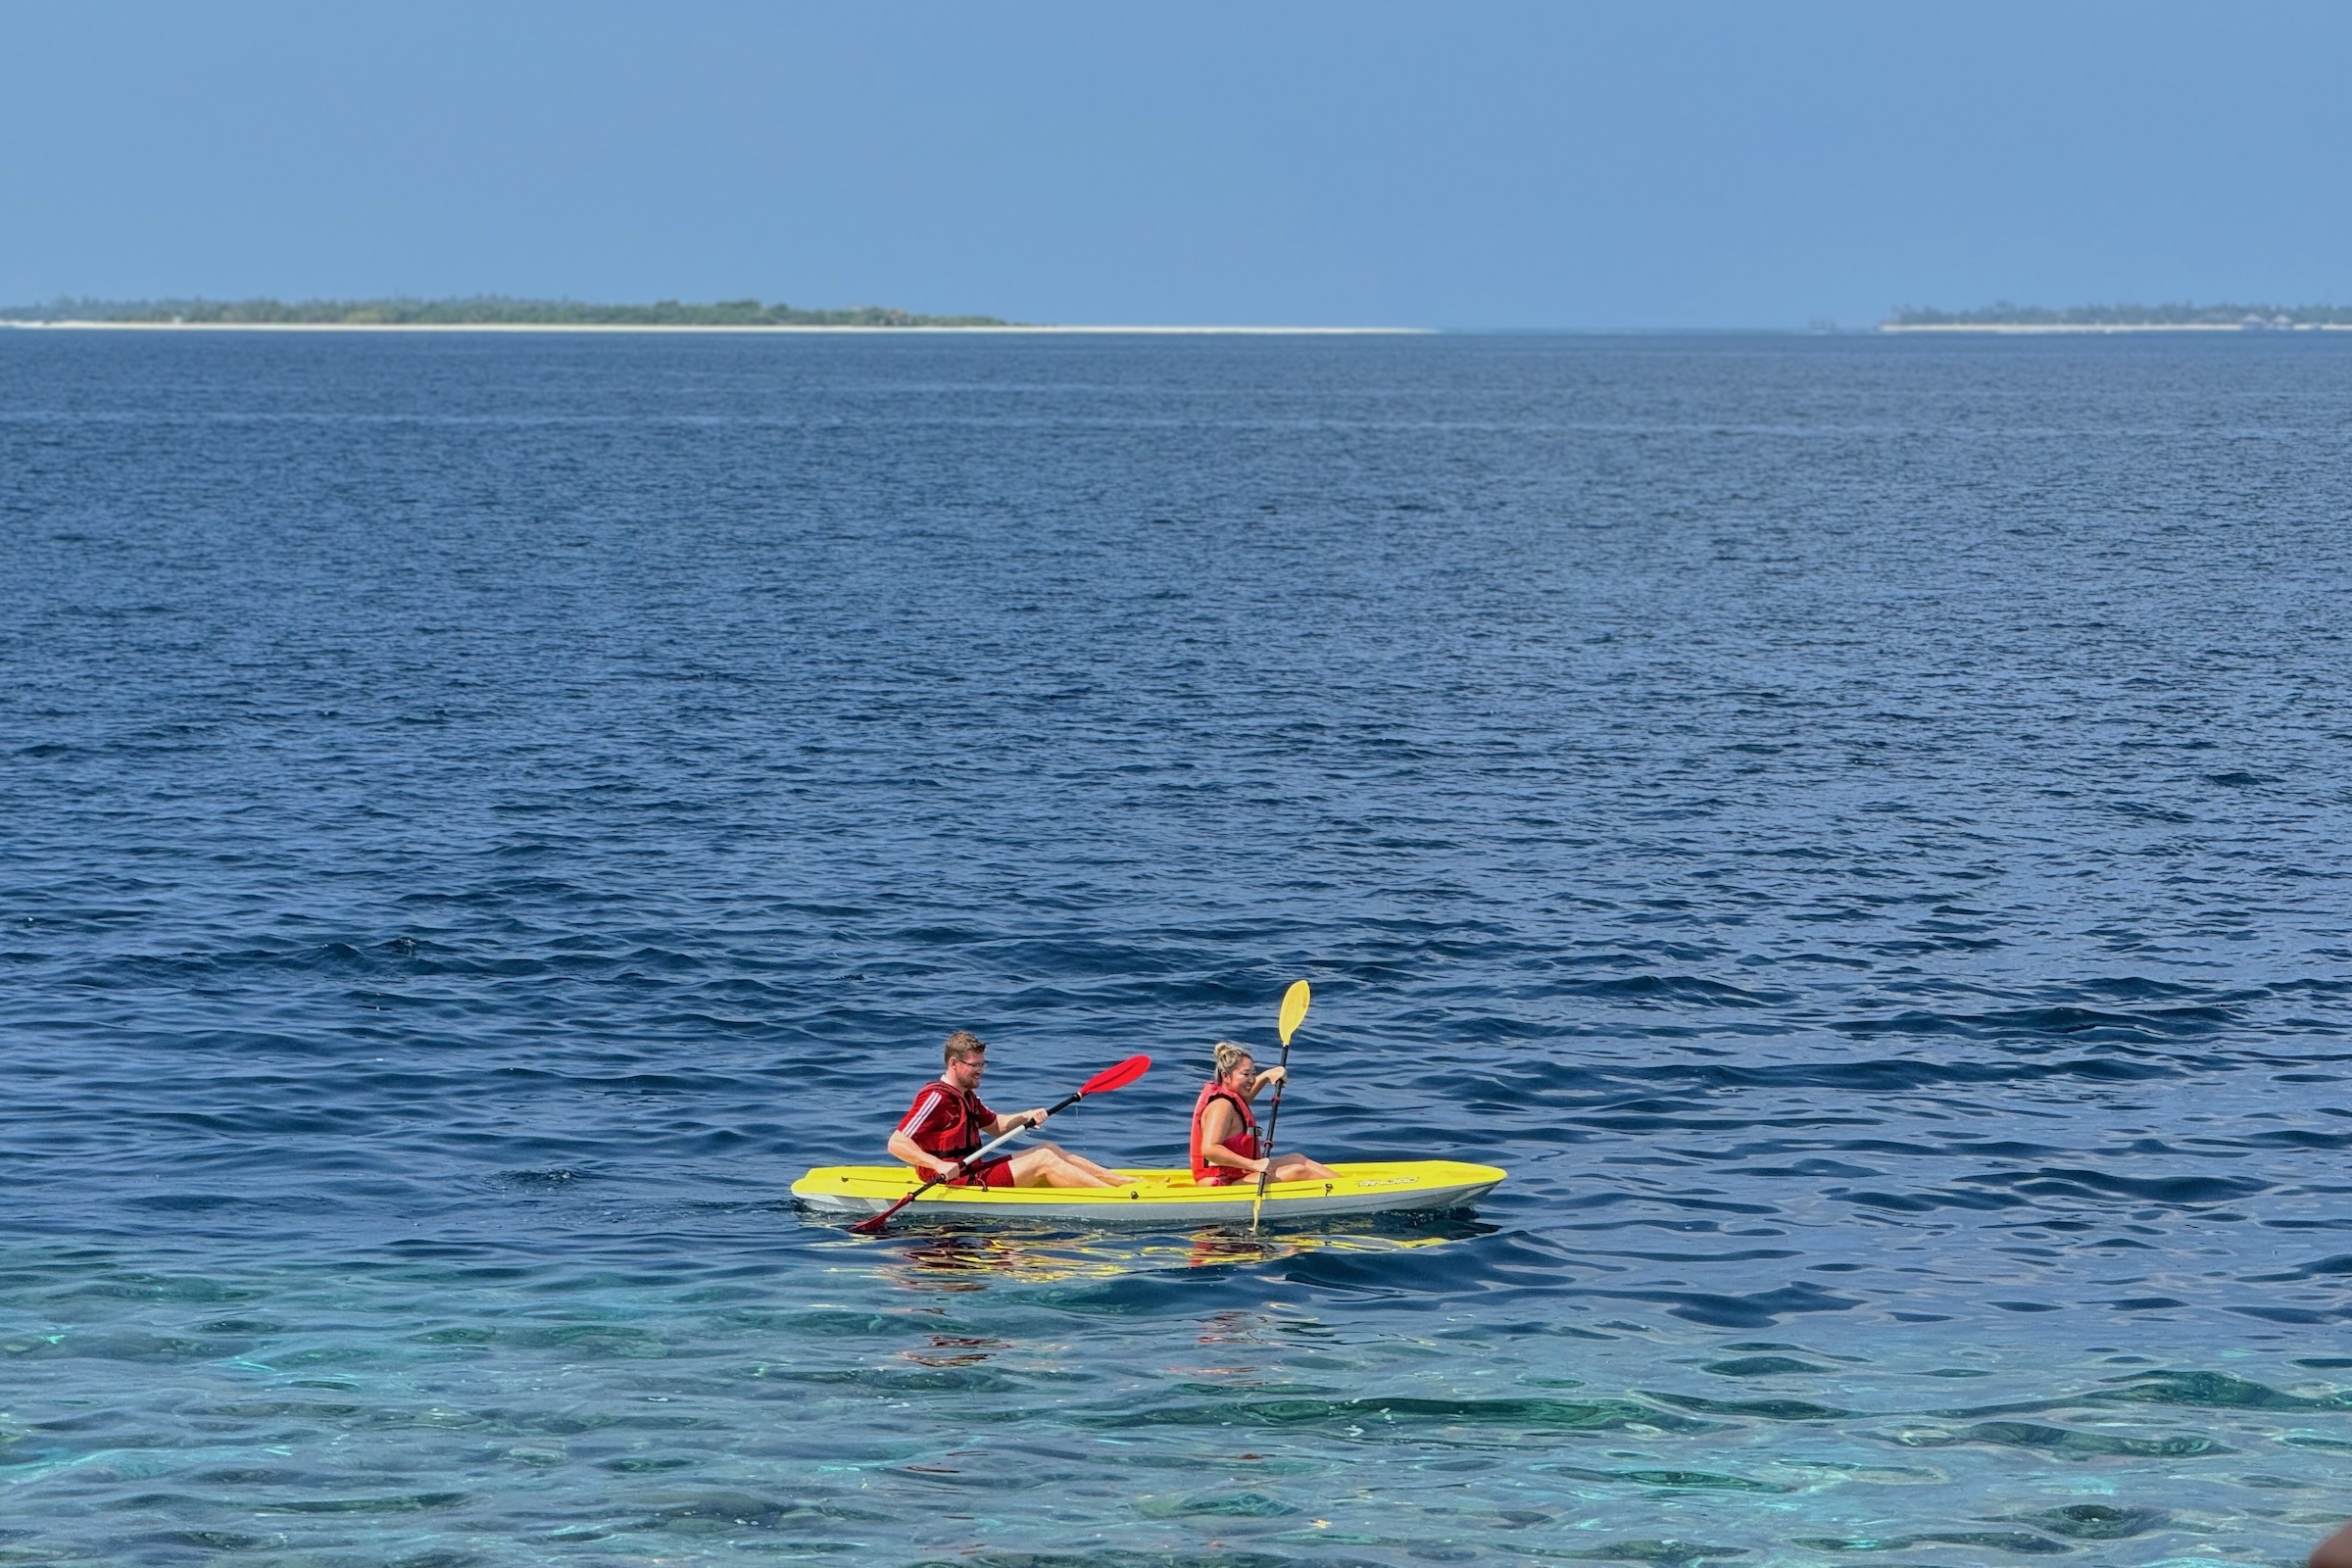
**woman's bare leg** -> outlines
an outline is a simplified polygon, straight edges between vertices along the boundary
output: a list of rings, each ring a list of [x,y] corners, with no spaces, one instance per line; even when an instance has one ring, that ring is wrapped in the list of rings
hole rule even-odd
[[[1273,1179],[1277,1181],[1317,1180],[1330,1180],[1335,1178],[1335,1172],[1301,1153],[1276,1155],[1274,1162]]]

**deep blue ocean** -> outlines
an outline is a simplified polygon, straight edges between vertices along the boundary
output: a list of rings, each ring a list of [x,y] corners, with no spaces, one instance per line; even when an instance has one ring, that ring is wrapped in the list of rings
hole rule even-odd
[[[13,333],[0,352],[0,1564],[500,1565],[669,1563],[1250,1568],[1356,1564],[2286,1563],[2352,1509],[2352,339],[2330,334],[2046,341],[1748,336],[1344,339]],[[1052,1130],[1106,1162],[1173,1165],[1216,1037],[1269,1044],[1283,987],[1314,983],[1281,1132],[1317,1157],[1467,1156],[1511,1172],[1474,1214],[1271,1234],[907,1230],[870,1241],[797,1214],[786,1187],[810,1164],[871,1161],[956,1026],[989,1038],[996,1105],[1041,1104],[1134,1051],[1159,1065]]]

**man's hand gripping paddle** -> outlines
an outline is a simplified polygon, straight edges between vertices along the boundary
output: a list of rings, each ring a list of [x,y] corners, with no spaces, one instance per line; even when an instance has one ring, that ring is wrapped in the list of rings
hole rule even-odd
[[[1089,1078],[1079,1089],[1046,1110],[1049,1117],[1074,1105],[1088,1096],[1105,1093],[1121,1088],[1143,1075],[1151,1064],[1149,1055],[1135,1054]],[[948,1177],[933,1176],[886,1209],[849,1227],[854,1233],[877,1235],[892,1216]],[[996,1138],[957,1162],[963,1171],[968,1172],[989,1154],[1031,1129],[1033,1125],[1015,1128]]]
[[[1274,1141],[1284,1090],[1287,1086],[1287,1064],[1292,1037],[1306,1015],[1312,998],[1308,982],[1300,979],[1288,989],[1280,1008],[1278,1026],[1282,1047],[1281,1064],[1285,1071],[1270,1108],[1264,1144],[1267,1164],[1260,1177],[1252,1206],[1252,1233],[1256,1234],[1259,1227],[1260,1211],[1271,1176],[1275,1148]]]

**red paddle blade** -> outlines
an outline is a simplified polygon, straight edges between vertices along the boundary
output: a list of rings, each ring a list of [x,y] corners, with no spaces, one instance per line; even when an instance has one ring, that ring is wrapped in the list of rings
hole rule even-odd
[[[1142,1076],[1150,1068],[1151,1062],[1149,1055],[1139,1054],[1125,1059],[1103,1070],[1088,1080],[1077,1092],[1082,1096],[1090,1096],[1121,1088]]]

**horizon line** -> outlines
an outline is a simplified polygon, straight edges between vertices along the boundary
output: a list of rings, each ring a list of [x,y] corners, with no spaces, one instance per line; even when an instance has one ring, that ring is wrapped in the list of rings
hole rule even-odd
[[[742,335],[815,334],[971,334],[1341,335],[1432,335],[1443,329],[1396,325],[1044,324],[1001,323],[957,325],[934,324],[542,322],[204,321],[87,319],[0,319],[0,327],[33,330],[338,332],[600,333],[712,333]]]
[[[2183,332],[2258,336],[2352,330],[2352,323],[2319,322],[2251,326],[2233,322],[1881,322],[1854,325],[1574,326],[1470,326],[1107,323],[1022,323],[896,325],[833,323],[779,323],[208,321],[0,318],[0,329],[38,331],[346,333],[714,334],[726,335],[1196,336],[1337,337],[1375,336],[1676,336],[1734,335],[1831,337],[1920,335],[2111,335]]]

